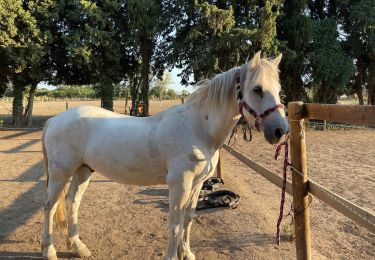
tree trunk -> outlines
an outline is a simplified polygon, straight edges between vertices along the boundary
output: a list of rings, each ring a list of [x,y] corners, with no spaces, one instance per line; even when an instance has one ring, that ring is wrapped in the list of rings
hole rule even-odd
[[[130,86],[131,104],[130,115],[133,116],[137,114],[135,111],[136,111],[138,94],[139,89],[138,86],[138,82],[135,74],[132,74],[130,77]]]
[[[37,85],[35,84],[31,86],[28,99],[28,103],[25,112],[24,117],[26,126],[29,127],[33,126],[32,125],[32,121],[33,107],[34,98],[35,94],[35,89],[36,91]]]
[[[23,85],[18,84],[14,84],[13,89],[14,98],[13,101],[13,111],[12,115],[13,117],[13,125],[16,127],[21,127],[22,122],[23,108]]]
[[[101,104],[102,108],[112,111],[113,111],[113,106],[114,88],[113,83],[109,80],[103,80],[100,84],[100,90]]]
[[[141,49],[142,62],[141,67],[141,88],[142,100],[144,105],[143,110],[143,116],[148,116],[149,114],[149,96],[148,98],[149,90],[149,81],[150,65],[152,54],[153,44],[152,39],[148,38],[145,38],[143,42]]]
[[[364,105],[364,100],[362,86],[362,79],[363,75],[362,72],[359,71],[357,75],[355,77],[353,87],[354,92],[357,96],[359,100],[359,105]]]
[[[125,109],[124,112],[126,116],[127,113],[128,99],[128,91],[125,91]]]
[[[289,73],[290,71],[290,76],[286,76],[285,81],[287,88],[285,90],[286,98],[283,102],[288,103],[292,101],[303,101],[303,82],[300,75],[300,71],[296,65],[296,68],[288,68]]]
[[[355,94],[356,94],[359,100],[359,105],[364,105],[363,88],[362,89],[364,70],[364,64],[362,58],[357,58],[357,68],[358,72],[355,76],[353,87],[353,90]]]
[[[368,79],[367,83],[368,97],[368,105],[375,105],[375,64],[375,60],[371,60],[373,61],[370,61],[370,64],[368,68]]]
[[[356,89],[356,94],[358,98],[359,104],[360,105],[364,105],[364,100],[363,93],[362,89]]]

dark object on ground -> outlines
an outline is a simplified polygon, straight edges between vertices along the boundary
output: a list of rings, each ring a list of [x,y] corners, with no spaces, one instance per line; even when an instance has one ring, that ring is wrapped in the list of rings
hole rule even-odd
[[[198,203],[196,210],[202,210],[212,208],[224,207],[234,209],[238,207],[240,199],[239,195],[231,191],[227,190],[218,190],[224,183],[222,179],[217,177],[211,177],[203,183],[202,188],[200,192]]]

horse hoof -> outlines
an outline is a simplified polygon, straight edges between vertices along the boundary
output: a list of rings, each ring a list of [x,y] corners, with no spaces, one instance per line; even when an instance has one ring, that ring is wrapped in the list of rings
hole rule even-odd
[[[50,245],[46,251],[43,251],[43,259],[54,260],[58,260],[57,256],[56,251],[53,245]]]
[[[196,260],[195,255],[191,253],[189,254],[187,254],[184,258],[184,260]]]
[[[74,247],[74,252],[78,254],[81,258],[88,257],[92,256],[91,255],[91,251],[87,248],[85,244],[82,243],[78,246]]]

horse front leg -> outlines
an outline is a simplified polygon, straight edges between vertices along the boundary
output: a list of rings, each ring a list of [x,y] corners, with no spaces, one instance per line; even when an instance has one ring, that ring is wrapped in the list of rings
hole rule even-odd
[[[191,252],[190,245],[190,234],[191,228],[195,214],[200,192],[204,181],[211,177],[214,173],[215,168],[207,167],[207,176],[203,170],[202,175],[204,179],[195,184],[192,190],[189,202],[185,211],[184,226],[184,232],[182,244],[184,260],[196,260],[195,255]],[[218,160],[219,153],[217,152],[211,160],[210,166],[217,164]]]
[[[192,188],[192,182],[193,176],[189,177],[188,178],[189,174],[185,175],[177,173],[168,173],[167,181],[169,189],[169,229],[168,244],[167,253],[165,259],[168,260],[177,260],[182,259],[183,251],[182,244],[184,233],[184,222],[187,205],[188,205],[191,198]]]
[[[190,245],[190,232],[194,217],[197,204],[202,184],[203,183],[199,183],[196,188],[192,190],[191,198],[186,210],[184,221],[184,232],[182,244],[184,260],[195,260],[195,255],[191,252]]]

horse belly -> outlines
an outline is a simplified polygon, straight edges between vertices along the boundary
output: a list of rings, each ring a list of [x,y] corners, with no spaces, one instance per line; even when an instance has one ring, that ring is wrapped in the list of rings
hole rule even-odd
[[[134,121],[129,119],[120,121],[112,121],[92,128],[88,142],[86,143],[84,161],[86,164],[106,177],[117,182],[128,184],[141,185],[150,185],[166,183],[166,178],[167,172],[164,157],[157,149],[158,145],[155,138],[156,130],[156,126],[138,119]]]
[[[114,181],[125,184],[138,185],[150,185],[165,184],[166,180],[167,170],[160,166],[152,162],[141,160],[139,160],[139,163],[121,162],[100,162],[100,160],[96,160],[94,161],[88,164],[88,165],[105,177]]]

